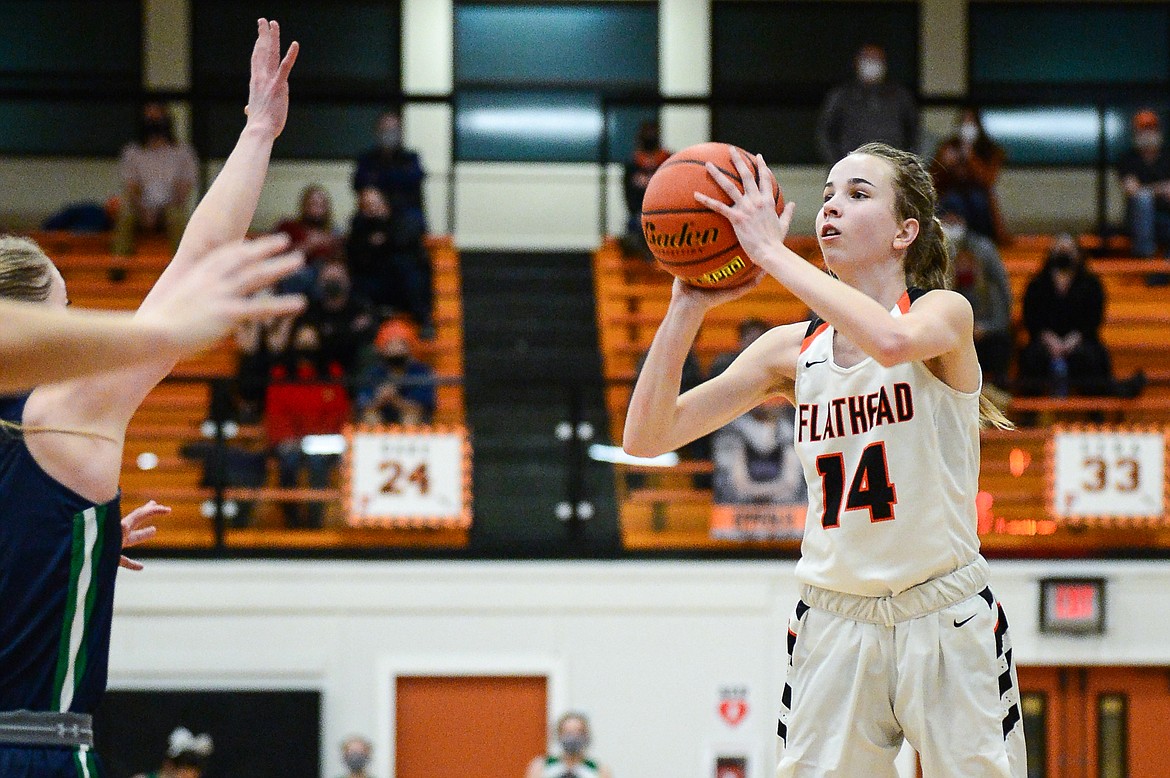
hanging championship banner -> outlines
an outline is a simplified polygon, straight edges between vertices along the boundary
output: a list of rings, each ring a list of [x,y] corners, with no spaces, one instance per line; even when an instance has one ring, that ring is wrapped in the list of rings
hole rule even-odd
[[[409,528],[468,528],[471,523],[471,458],[468,434],[464,427],[422,427],[355,425],[345,430],[347,441],[343,489],[346,507],[347,523],[351,526]]]
[[[1050,490],[1050,508],[1054,519],[1074,523],[1126,526],[1149,526],[1165,524],[1169,506],[1166,477],[1167,448],[1170,437],[1166,430],[1154,428],[1089,426],[1073,428],[1056,428],[1048,448],[1048,467]]]

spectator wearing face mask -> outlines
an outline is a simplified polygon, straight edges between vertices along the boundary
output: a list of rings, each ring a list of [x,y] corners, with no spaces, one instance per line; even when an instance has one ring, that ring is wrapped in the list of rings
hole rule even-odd
[[[559,752],[536,758],[530,763],[524,778],[612,778],[613,774],[609,768],[592,759],[587,755],[591,740],[590,726],[587,716],[578,712],[567,712],[558,719],[556,730]]]
[[[307,487],[325,489],[340,459],[336,454],[306,453],[303,444],[305,436],[340,434],[351,413],[349,397],[343,380],[344,371],[336,359],[322,351],[319,332],[311,322],[300,320],[294,325],[287,348],[277,359],[266,394],[265,407],[265,430],[268,442],[278,462],[280,487],[298,487],[302,470],[307,472]],[[324,506],[321,502],[308,503],[287,502],[282,505],[288,527],[320,528],[323,524]]]
[[[1022,394],[1064,396],[1071,394],[1130,397],[1138,396],[1146,382],[1146,377],[1140,369],[1133,377],[1120,381],[1113,380],[1110,355],[1098,336],[1105,310],[1105,291],[1099,277],[1086,266],[1084,255],[1072,235],[1061,234],[1054,239],[1044,265],[1027,286],[1023,303],[1024,320],[1030,339],[1020,356],[1018,388]]]
[[[884,48],[868,43],[860,48],[854,60],[856,79],[831,89],[821,108],[816,131],[818,146],[823,160],[831,165],[867,141],[882,141],[902,150],[915,151],[918,143],[918,111],[915,98],[905,86],[887,81],[887,63]]]
[[[128,256],[134,253],[137,233],[165,233],[173,250],[177,246],[187,223],[187,203],[198,179],[198,163],[191,147],[176,140],[170,115],[163,104],[151,101],[142,108],[137,142],[124,146],[119,162],[119,172],[123,187],[123,194],[118,210],[111,251],[118,256]]]
[[[670,155],[670,151],[661,146],[658,122],[648,121],[642,123],[638,131],[635,150],[625,164],[624,179],[624,187],[628,216],[626,234],[623,240],[623,249],[629,253],[640,255],[649,262],[653,259],[645,240],[641,224],[642,203],[649,182],[654,173]]]
[[[368,739],[357,735],[347,738],[341,745],[341,756],[347,770],[340,778],[371,778],[371,774],[367,770],[372,756],[372,745]]]
[[[411,323],[400,319],[390,319],[381,326],[375,340],[376,359],[363,373],[357,383],[356,399],[359,418],[366,424],[389,424],[418,425],[431,423],[436,404],[434,371],[429,366],[413,357],[416,340],[415,330]]]
[[[1154,111],[1146,109],[1136,113],[1133,118],[1133,131],[1132,148],[1117,161],[1116,170],[1127,201],[1127,217],[1134,256],[1153,257],[1160,246],[1165,250],[1170,244],[1170,155],[1164,153],[1159,117]]]
[[[968,228],[1003,245],[1011,243],[1011,236],[1004,223],[995,187],[1006,157],[1004,149],[986,134],[978,110],[966,108],[959,112],[956,132],[941,143],[932,161],[930,170],[940,201],[948,198],[956,205]]]
[[[207,734],[194,735],[191,731],[182,726],[174,730],[169,737],[166,756],[161,767],[156,771],[140,774],[134,778],[202,778],[207,763],[214,750],[211,736]]]
[[[348,272],[342,263],[333,262],[320,267],[315,287],[310,295],[308,309],[302,316],[302,320],[311,323],[317,331],[322,352],[338,362],[347,376],[352,376],[357,368],[361,350],[372,342],[377,328],[377,323],[367,301],[353,292]]]
[[[358,193],[367,187],[373,186],[382,192],[389,206],[415,222],[420,233],[427,232],[422,199],[422,183],[425,176],[418,153],[402,147],[402,133],[401,120],[397,113],[386,112],[377,121],[375,146],[359,156],[352,182],[353,190]]]
[[[1009,277],[997,247],[990,239],[970,229],[965,220],[962,199],[949,194],[939,201],[938,216],[947,240],[953,271],[953,289],[963,295],[971,305],[974,319],[974,340],[979,363],[984,375],[984,390],[992,393],[1001,392],[1009,385],[1009,373],[1013,348],[1011,325],[1012,299]]]
[[[410,315],[428,340],[432,329],[432,275],[429,255],[422,241],[423,235],[416,222],[395,209],[376,186],[366,186],[359,194],[358,212],[353,217],[345,246],[348,267],[356,294],[370,301],[384,315],[401,312]]]

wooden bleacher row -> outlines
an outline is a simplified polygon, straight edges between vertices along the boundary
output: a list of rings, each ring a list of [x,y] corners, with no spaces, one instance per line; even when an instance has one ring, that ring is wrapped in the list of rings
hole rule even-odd
[[[210,404],[210,389],[206,380],[234,376],[238,352],[232,339],[227,339],[205,353],[180,363],[172,373],[173,380],[166,380],[150,393],[130,423],[125,446],[122,483],[123,503],[128,510],[152,498],[171,506],[174,512],[162,519],[153,545],[167,547],[209,547],[215,538],[212,525],[203,512],[203,503],[212,497],[212,490],[200,486],[203,462],[180,455],[184,444],[202,440],[200,429]],[[234,529],[227,532],[228,543],[233,546],[324,547],[375,545],[464,545],[467,533],[456,530],[426,532],[395,530],[357,530],[340,526],[340,491],[263,488],[255,490],[231,490],[229,498],[261,501],[256,522],[260,529]],[[61,269],[72,304],[90,308],[129,310],[136,308],[170,261],[166,244],[147,239],[129,261],[111,256],[108,250],[109,235],[74,235],[63,233],[39,233],[32,235]],[[464,420],[462,301],[459,256],[449,237],[429,237],[427,246],[433,263],[435,339],[420,343],[418,356],[430,363],[442,380],[437,389],[436,424],[462,424]],[[323,499],[330,503],[325,530],[285,530],[280,525],[279,502]],[[260,426],[241,426],[233,442],[259,451],[264,445]],[[107,271],[116,266],[126,269],[124,280],[110,282]],[[147,453],[158,459],[150,469],[139,468],[139,457]],[[275,467],[270,468],[270,484],[275,484]]]
[[[1014,417],[1024,413],[1065,414],[1076,420],[1103,413],[1106,420],[1155,423],[1170,422],[1170,287],[1146,285],[1148,274],[1170,272],[1170,261],[1118,258],[1091,260],[1092,267],[1102,278],[1107,294],[1106,319],[1101,333],[1120,376],[1142,367],[1151,382],[1140,398],[1014,398],[1009,411]],[[619,442],[637,362],[648,346],[670,301],[670,276],[642,259],[625,256],[616,241],[607,241],[594,255],[598,326],[612,438]],[[711,472],[710,462],[685,462],[668,470],[617,465],[623,539],[628,548],[727,548],[731,543],[710,538],[711,492],[694,486],[694,475]],[[983,434],[981,488],[993,494],[995,517],[1011,520],[1044,519],[1045,478],[1043,464],[1049,430],[1041,428],[1004,432],[989,430]],[[806,307],[771,278],[744,297],[708,312],[694,349],[704,369],[716,354],[735,349],[738,323],[755,316],[773,324],[807,319]],[[1040,269],[1049,243],[1046,237],[1022,236],[1003,253],[1011,282],[1017,323],[1027,282]],[[995,536],[993,546],[1004,553],[1068,553],[1068,539],[1063,534],[1041,537]],[[1113,531],[1095,530],[1088,535],[1101,543],[1146,542],[1170,545],[1170,533],[1142,530]],[[789,241],[791,248],[812,261],[820,261],[815,238],[797,236]],[[1020,476],[1013,475],[1008,464],[1011,451],[1018,450],[1032,463]],[[796,541],[775,541],[762,545],[794,551]],[[628,475],[641,473],[638,488],[628,487]]]

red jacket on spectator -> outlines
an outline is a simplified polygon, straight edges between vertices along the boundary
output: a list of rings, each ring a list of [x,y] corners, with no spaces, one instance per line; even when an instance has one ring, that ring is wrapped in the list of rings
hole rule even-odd
[[[270,445],[312,434],[338,434],[351,417],[350,399],[338,376],[321,377],[310,367],[301,365],[295,378],[289,376],[283,366],[274,370],[272,380],[267,390],[265,410],[265,429]]]

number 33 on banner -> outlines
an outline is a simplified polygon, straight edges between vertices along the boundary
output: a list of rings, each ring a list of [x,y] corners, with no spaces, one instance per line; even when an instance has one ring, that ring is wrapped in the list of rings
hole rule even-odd
[[[1057,428],[1050,443],[1049,458],[1052,514],[1059,520],[1104,525],[1124,526],[1131,523],[1153,525],[1165,522],[1167,507],[1166,453],[1169,436],[1165,430],[1155,428],[1090,426],[1078,428]]]
[[[347,428],[346,462],[343,469],[347,520],[351,526],[376,526],[402,528],[468,528],[471,522],[470,493],[470,446],[466,429],[461,427],[356,426]]]

